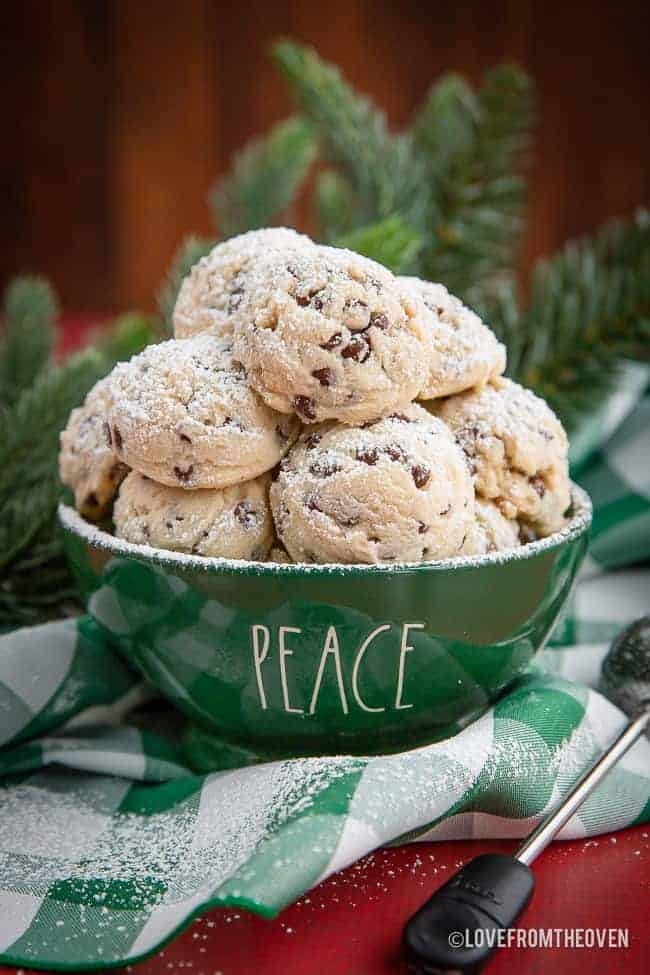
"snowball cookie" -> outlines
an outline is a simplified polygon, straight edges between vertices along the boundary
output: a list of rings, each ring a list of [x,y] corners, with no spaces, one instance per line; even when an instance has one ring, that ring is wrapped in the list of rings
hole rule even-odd
[[[185,338],[210,329],[219,334],[229,334],[232,330],[232,317],[242,300],[244,278],[248,269],[263,254],[271,250],[278,250],[284,253],[308,246],[314,246],[309,238],[287,228],[268,228],[248,232],[225,241],[215,246],[211,252],[196,263],[181,285],[173,315],[175,338]]]
[[[419,393],[426,374],[424,308],[416,298],[405,294],[395,278],[386,268],[351,251],[313,245],[287,256],[271,251],[245,278],[240,317],[234,319],[235,351],[248,370],[251,383],[270,406],[284,413],[297,412],[303,421],[310,423],[331,418],[353,425],[407,406]]]
[[[474,517],[474,494],[465,458],[445,425],[414,404],[403,412],[355,428],[328,422],[305,432],[282,463],[270,495],[277,535],[295,561],[303,562],[336,563],[366,563],[433,560],[457,554]]]
[[[495,500],[504,516],[531,524],[541,536],[562,528],[565,513],[570,503],[570,486],[568,474],[568,442],[563,427],[546,403],[530,391],[507,379],[497,378],[479,390],[470,391],[430,405],[452,430],[470,462],[477,494]]]
[[[93,521],[100,520],[108,514],[120,484],[128,472],[127,466],[120,462],[111,448],[107,421],[111,398],[110,383],[108,379],[103,379],[89,392],[83,405],[71,412],[67,426],[60,436],[59,468],[61,481],[74,491],[76,509],[85,517]]]
[[[118,365],[112,374],[113,404],[110,413],[110,431],[114,450],[129,466],[163,484],[191,489],[223,487],[251,479],[276,465],[297,436],[299,424],[296,418],[277,414],[264,404],[250,387],[243,366],[233,359],[229,340],[206,333],[187,340],[170,340],[147,348],[128,363]]]
[[[481,555],[496,551],[509,550],[520,546],[520,527],[517,521],[505,517],[495,502],[481,499],[477,497],[475,504],[475,518],[470,526],[464,543],[459,553],[462,556]]]
[[[181,488],[164,486],[136,472],[131,472],[123,483],[114,507],[113,517],[117,536],[133,543],[198,555],[236,559],[264,560],[273,542],[273,526],[267,499],[270,474],[265,474],[255,480],[221,489],[186,491]]]
[[[424,281],[414,277],[404,277],[398,279],[406,288],[415,292],[422,301],[427,311],[426,321],[428,341],[427,345],[429,372],[418,398],[424,400],[447,396],[475,386],[481,386],[490,379],[504,372],[506,364],[506,348],[478,316],[440,284]]]

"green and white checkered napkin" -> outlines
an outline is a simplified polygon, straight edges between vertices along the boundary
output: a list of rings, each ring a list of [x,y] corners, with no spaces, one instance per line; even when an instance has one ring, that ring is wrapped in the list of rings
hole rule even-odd
[[[156,720],[129,722],[129,714],[153,695],[104,643],[95,625],[85,617],[20,631],[0,638],[0,962],[52,969],[90,969],[133,961],[153,952],[197,914],[217,905],[238,905],[270,917],[323,878],[380,845],[404,840],[521,836],[552,806],[593,756],[614,736],[625,720],[621,712],[593,689],[610,639],[625,624],[649,610],[650,569],[603,574],[600,570],[650,558],[650,399],[625,418],[606,448],[584,465],[579,478],[593,496],[596,512],[590,565],[577,590],[570,615],[556,632],[563,644],[542,652],[534,667],[495,707],[454,738],[413,751],[382,757],[334,757],[288,760],[197,777],[185,765],[177,738],[155,731]],[[650,820],[650,741],[640,740],[561,832],[564,838],[589,836]]]

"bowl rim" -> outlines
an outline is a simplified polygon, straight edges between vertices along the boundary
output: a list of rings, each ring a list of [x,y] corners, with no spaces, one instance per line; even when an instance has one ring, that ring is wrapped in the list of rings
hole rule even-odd
[[[358,575],[362,576],[373,575],[456,571],[527,560],[561,546],[585,533],[590,527],[592,516],[592,505],[587,492],[572,482],[571,491],[573,514],[565,527],[549,536],[514,549],[493,552],[482,555],[423,562],[355,563],[346,564],[338,563],[320,564],[259,562],[193,555],[155,548],[122,540],[87,521],[71,506],[61,502],[58,508],[58,517],[64,529],[84,540],[87,544],[118,556],[135,558],[140,561],[152,562],[169,570],[195,569],[212,574],[227,574],[248,576],[321,577]]]

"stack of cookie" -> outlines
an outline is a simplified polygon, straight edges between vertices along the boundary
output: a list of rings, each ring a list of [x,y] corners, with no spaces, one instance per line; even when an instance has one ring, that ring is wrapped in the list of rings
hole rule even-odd
[[[203,556],[320,563],[418,562],[511,548],[560,529],[570,502],[566,434],[548,406],[531,392],[502,377],[507,353],[487,326],[441,285],[392,275],[386,268],[350,251],[321,246],[288,229],[254,231],[220,244],[194,267],[181,287],[174,315],[175,339],[151,346],[96,385],[61,436],[60,476],[74,491],[77,508],[87,519],[99,521],[113,514],[115,534],[131,542]]]

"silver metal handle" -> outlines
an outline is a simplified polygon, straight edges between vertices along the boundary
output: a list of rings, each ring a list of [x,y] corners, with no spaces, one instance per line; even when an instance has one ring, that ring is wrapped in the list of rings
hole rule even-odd
[[[650,721],[650,703],[647,703],[636,717],[630,721],[603,754],[580,777],[554,810],[544,818],[530,834],[513,856],[526,865],[530,865],[572,816],[597,785],[641,735]]]

